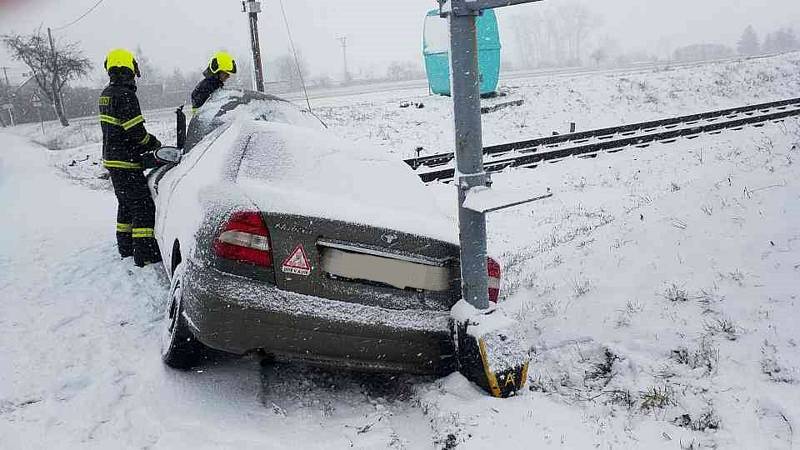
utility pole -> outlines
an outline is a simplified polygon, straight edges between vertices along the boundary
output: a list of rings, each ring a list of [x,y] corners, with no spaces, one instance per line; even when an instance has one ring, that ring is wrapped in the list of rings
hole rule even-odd
[[[3,71],[5,76],[5,85],[0,91],[0,98],[4,103],[10,100],[10,93],[11,89],[7,72],[8,67],[2,66]],[[0,116],[0,126],[7,127],[6,122],[1,113]],[[9,116],[11,117],[12,113],[9,109]],[[5,104],[2,106],[5,107]]]
[[[57,115],[63,126],[68,126],[69,124],[66,119],[66,116],[64,110],[59,88],[60,84],[59,77],[57,55],[52,35],[51,28],[48,27],[48,35],[51,51],[51,56],[53,63],[53,75],[52,86],[54,107]]]
[[[10,88],[10,84],[8,74],[7,72],[10,67],[4,66],[1,67],[4,73],[6,87],[9,88]]]
[[[247,0],[242,2],[242,11],[248,14],[251,44],[253,57],[255,89],[260,92],[265,92],[264,83],[263,68],[262,64],[258,30],[258,15],[261,11],[261,6],[259,1],[255,0]]]
[[[337,38],[340,42],[342,47],[343,55],[344,79],[344,83],[349,83],[350,79],[350,75],[348,70],[347,59],[347,39],[346,35],[341,37]]]
[[[52,35],[51,28],[48,27],[48,35],[51,51],[51,56],[53,63],[53,67],[54,85],[57,85],[58,81],[58,71],[57,54],[55,50],[54,41]],[[55,94],[55,88],[54,91]]]

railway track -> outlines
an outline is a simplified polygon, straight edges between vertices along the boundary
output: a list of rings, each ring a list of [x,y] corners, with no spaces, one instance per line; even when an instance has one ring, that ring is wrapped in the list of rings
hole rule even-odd
[[[793,116],[800,116],[800,98],[745,106],[658,120],[540,138],[486,147],[483,149],[485,170],[490,173],[498,172],[510,167],[520,167],[533,168],[543,162],[554,162],[572,156],[591,158],[602,152],[614,153],[629,147],[643,148],[655,143],[670,143],[680,138],[693,139],[702,134],[718,134],[725,130],[738,130],[746,126],[762,126],[767,122],[777,122]],[[405,160],[418,174],[423,182],[451,181],[454,175],[454,153],[443,153]]]

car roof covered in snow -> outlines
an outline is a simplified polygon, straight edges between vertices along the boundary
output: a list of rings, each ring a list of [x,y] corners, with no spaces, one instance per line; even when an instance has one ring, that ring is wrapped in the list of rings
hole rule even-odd
[[[322,129],[326,126],[309,111],[304,110],[288,101],[272,95],[258,92],[227,89],[218,89],[196,113],[192,118],[188,126],[185,147],[189,151],[206,136],[219,127],[239,119],[245,119],[284,123],[307,128]]]

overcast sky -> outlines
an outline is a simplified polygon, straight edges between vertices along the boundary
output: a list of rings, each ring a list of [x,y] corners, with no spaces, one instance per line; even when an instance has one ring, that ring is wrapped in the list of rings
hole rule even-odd
[[[246,17],[242,12],[240,0],[105,0],[96,10],[75,25],[56,32],[57,36],[81,42],[88,56],[100,66],[107,50],[113,47],[142,48],[144,53],[168,73],[175,67],[199,75],[212,52],[219,49],[229,50],[241,59],[250,57]],[[348,61],[352,71],[372,69],[378,75],[385,74],[385,65],[394,60],[420,61],[422,19],[426,11],[436,6],[436,0],[283,0],[293,36],[313,75],[326,72],[337,78],[342,74],[342,52],[337,36],[348,36]],[[699,42],[713,42],[734,45],[744,27],[751,23],[761,35],[778,27],[800,25],[800,0],[594,0],[583,3],[601,17],[602,26],[594,31],[595,38],[611,37],[623,47],[649,49],[653,52],[664,52],[679,46]],[[95,4],[98,0],[0,0],[0,32],[28,32],[41,25],[59,27],[75,19]],[[260,17],[260,34],[266,61],[287,52],[288,45],[278,0],[263,0],[264,13]],[[537,3],[505,8],[498,13],[504,45],[509,55],[514,52],[513,35],[503,24],[510,24],[510,16],[545,7]],[[18,77],[22,64],[9,59],[7,51],[0,50],[0,65],[12,66],[11,77]],[[560,0],[547,0],[550,8]]]

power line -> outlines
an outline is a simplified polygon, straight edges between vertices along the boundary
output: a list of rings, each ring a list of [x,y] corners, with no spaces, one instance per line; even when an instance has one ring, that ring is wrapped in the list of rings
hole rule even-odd
[[[302,86],[309,111],[313,113],[306,87],[303,77],[301,69],[299,63],[297,52],[294,45],[289,25],[286,14],[284,9],[283,0],[279,0],[280,5],[284,23],[286,28],[290,47],[293,53],[296,67],[298,72],[299,78]]]
[[[101,4],[102,4],[104,0],[100,0],[96,3],[84,13],[79,17],[73,21],[65,25],[58,27],[52,28],[52,30],[59,31],[69,27],[75,24],[84,18],[97,8]]]

